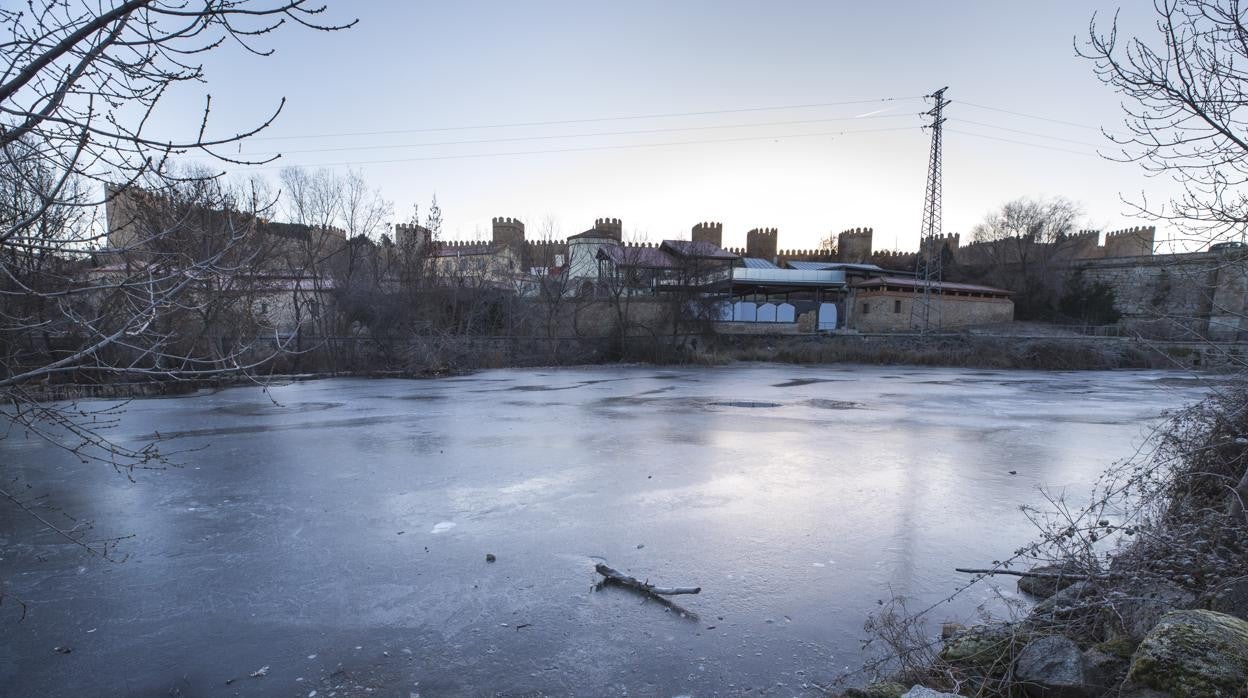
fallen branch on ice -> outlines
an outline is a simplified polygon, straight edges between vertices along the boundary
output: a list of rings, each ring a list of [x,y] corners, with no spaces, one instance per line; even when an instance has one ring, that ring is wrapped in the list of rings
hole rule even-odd
[[[697,594],[701,592],[701,587],[660,587],[624,574],[603,563],[598,563],[595,567],[596,571],[608,581],[642,591],[650,594],[666,596],[688,594]]]
[[[1034,578],[1059,579],[1085,580],[1113,578],[1119,575],[1107,574],[1090,575],[1077,573],[1068,573],[1030,572],[999,569],[985,569],[955,568],[956,572],[972,574],[995,575],[1005,575]]]

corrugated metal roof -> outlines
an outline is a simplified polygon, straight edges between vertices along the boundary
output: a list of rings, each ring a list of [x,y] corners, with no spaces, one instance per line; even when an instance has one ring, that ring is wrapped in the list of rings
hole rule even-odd
[[[872,272],[884,272],[882,268],[875,264],[859,263],[829,262],[789,261],[785,263],[791,268],[806,270],[830,270],[837,269],[852,270]]]
[[[778,268],[777,266],[768,260],[762,258],[742,257],[741,260],[745,268],[758,269],[767,269]]]
[[[856,288],[868,288],[874,286],[896,286],[913,289],[922,286],[923,282],[919,279],[891,276],[881,276],[863,280],[852,285]],[[934,287],[943,291],[970,292],[1007,296],[1012,295],[1013,291],[980,285],[944,282],[934,284]]]

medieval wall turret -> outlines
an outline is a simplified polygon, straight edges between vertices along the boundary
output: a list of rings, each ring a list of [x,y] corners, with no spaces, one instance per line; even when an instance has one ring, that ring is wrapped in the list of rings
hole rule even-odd
[[[394,225],[394,242],[401,247],[421,247],[427,244],[430,240],[430,231],[424,226],[416,224],[409,224],[399,223]]]
[[[746,250],[747,256],[765,259],[774,262],[777,257],[778,247],[778,228],[756,228],[747,232]]]
[[[839,233],[837,237],[837,261],[857,263],[864,263],[872,257],[873,235],[873,228],[852,228]]]
[[[722,236],[723,228],[722,223],[716,222],[702,222],[693,226],[690,239],[696,242],[702,241],[711,243],[722,248]]]
[[[622,224],[620,219],[616,218],[600,218],[595,220],[594,229],[601,232],[618,241],[622,239]]]

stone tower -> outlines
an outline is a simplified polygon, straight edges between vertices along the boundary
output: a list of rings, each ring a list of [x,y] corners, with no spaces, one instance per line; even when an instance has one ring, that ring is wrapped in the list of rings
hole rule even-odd
[[[620,219],[616,218],[600,218],[595,220],[594,229],[618,241],[622,240],[622,224]]]
[[[702,222],[693,226],[692,230],[691,239],[696,242],[701,241],[712,243],[718,247],[722,247],[722,223],[716,222]]]
[[[747,232],[746,247],[746,256],[765,259],[774,262],[778,254],[778,228],[756,228]]]
[[[428,243],[430,239],[430,231],[423,225],[398,223],[394,227],[394,242],[401,247],[409,247],[416,248],[421,247]]]
[[[873,228],[852,228],[839,233],[837,237],[837,252],[838,262],[863,263],[871,259],[873,247]]]
[[[518,250],[523,248],[525,240],[525,230],[524,225],[519,219],[496,217],[492,219],[492,242],[512,247]]]

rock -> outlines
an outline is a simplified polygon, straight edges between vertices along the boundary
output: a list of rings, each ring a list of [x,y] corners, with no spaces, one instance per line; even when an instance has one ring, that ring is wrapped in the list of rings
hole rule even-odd
[[[1039,603],[1032,610],[1032,616],[1044,620],[1069,620],[1085,614],[1090,610],[1082,607],[1091,599],[1099,598],[1102,591],[1096,582],[1083,580],[1075,582],[1067,587],[1062,589]]]
[[[1030,641],[1020,652],[1016,661],[1014,674],[1017,681],[1024,684],[1024,689],[1028,696],[1062,698],[1082,698],[1095,694],[1087,684],[1083,654],[1076,643],[1064,636],[1044,636]]]
[[[1248,578],[1242,578],[1220,586],[1207,596],[1202,605],[1210,610],[1234,616],[1242,620],[1248,620]]]
[[[862,689],[850,689],[844,693],[846,698],[901,698],[907,691],[905,685],[895,682],[877,682],[869,685]]]
[[[1077,578],[1065,577],[1056,578],[1048,577],[1020,577],[1016,585],[1019,591],[1042,599],[1047,598],[1081,580]],[[1060,574],[1070,571],[1070,567],[1063,565],[1047,565],[1034,568],[1030,571],[1035,573],[1052,574]]]
[[[908,691],[901,696],[901,698],[959,698],[957,694],[940,692],[923,686],[915,685]]]
[[[1106,594],[1106,599],[1112,606],[1111,623],[1115,632],[1133,640],[1139,640],[1146,636],[1164,615],[1172,611],[1195,608],[1199,600],[1195,593],[1166,582],[1151,582],[1126,587]]]
[[[490,552],[485,555],[485,559],[487,563],[492,563],[496,561],[496,556]]]
[[[1108,692],[1114,687],[1120,684],[1125,677],[1130,666],[1129,655],[1125,657],[1118,654],[1095,647],[1083,652],[1083,660],[1086,682],[1093,688],[1097,694],[1104,694]]]
[[[1011,664],[1016,649],[1029,639],[1024,631],[1017,626],[1003,623],[998,624],[974,626],[946,640],[940,654],[940,659],[960,668],[976,670],[986,675],[1002,675]]]
[[[1212,696],[1235,696],[1248,685],[1248,622],[1226,614],[1205,610],[1182,610],[1166,614],[1140,644],[1132,659],[1128,680],[1140,687],[1164,692],[1181,697]]]

